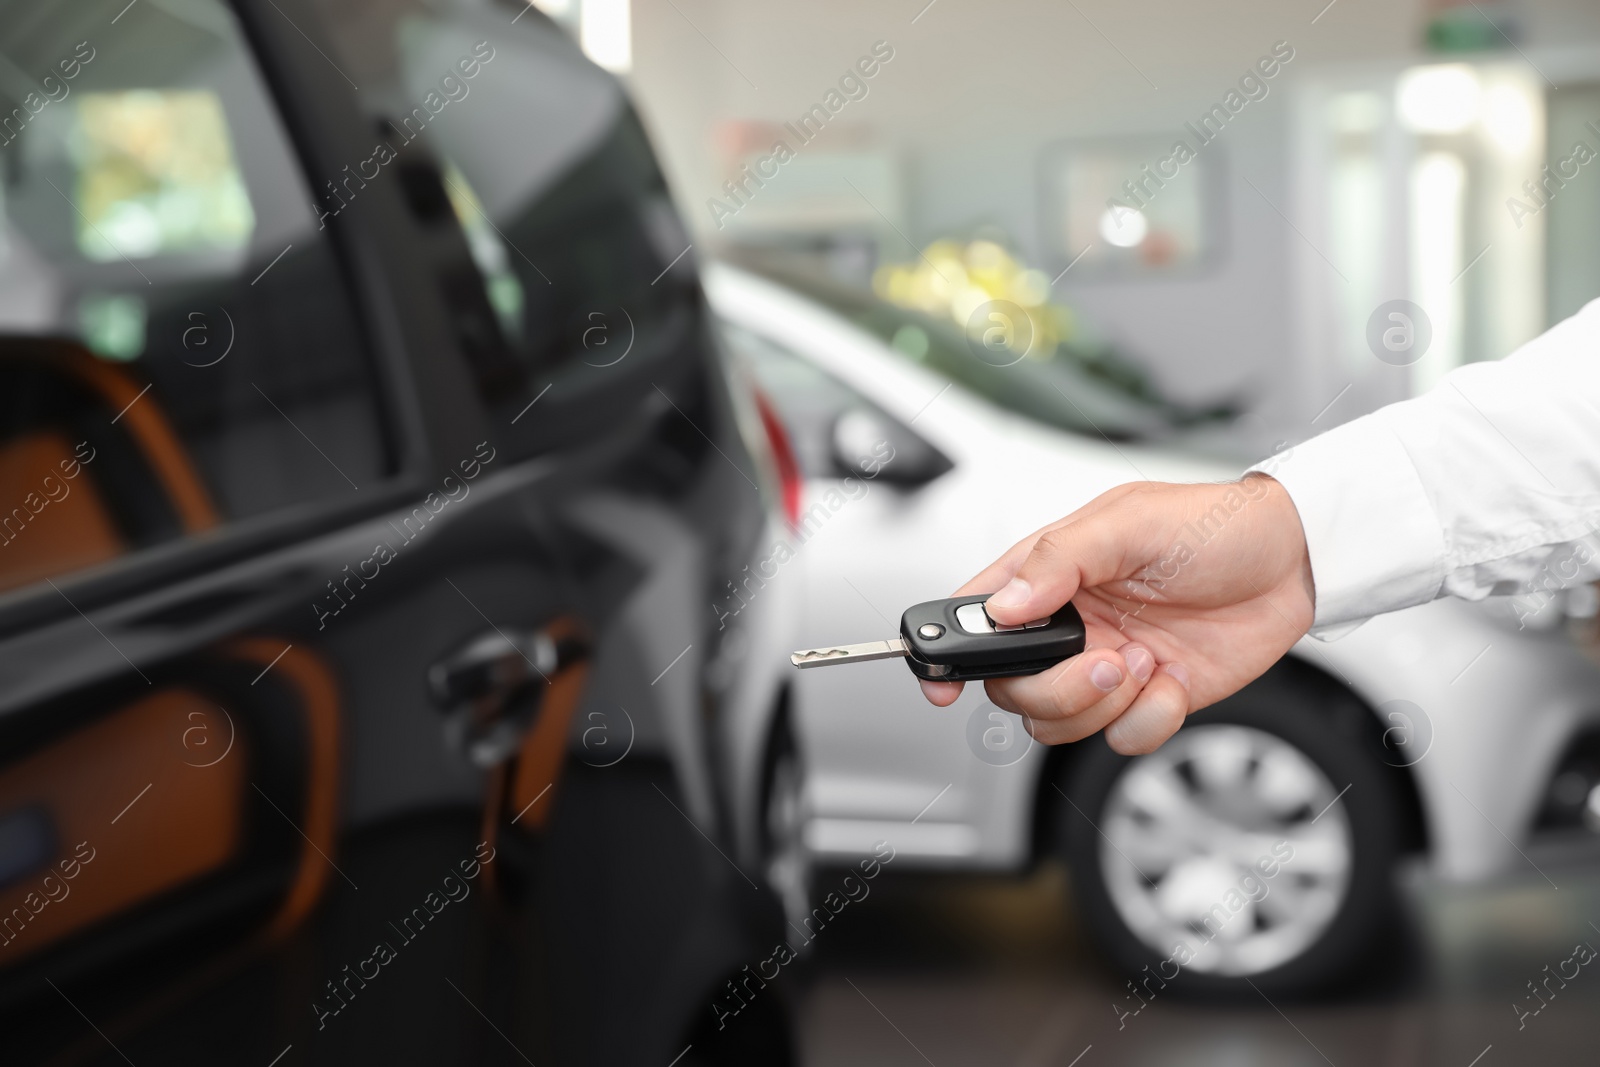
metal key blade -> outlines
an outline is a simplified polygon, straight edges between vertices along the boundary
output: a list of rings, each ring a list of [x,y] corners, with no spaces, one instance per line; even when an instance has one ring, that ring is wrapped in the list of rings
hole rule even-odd
[[[800,669],[842,663],[906,657],[907,650],[904,640],[899,637],[889,640],[843,645],[796,651],[791,656],[791,663]]]

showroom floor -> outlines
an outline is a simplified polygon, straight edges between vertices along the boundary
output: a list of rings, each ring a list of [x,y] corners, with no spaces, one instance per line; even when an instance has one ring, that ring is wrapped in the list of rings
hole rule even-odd
[[[815,981],[801,1010],[806,1063],[831,1067],[911,1065],[1009,1067],[1137,1065],[1144,1067],[1295,1067],[1316,1065],[1494,1067],[1593,1056],[1600,977],[1583,966],[1564,986],[1551,977],[1548,1007],[1519,1021],[1514,1005],[1535,1007],[1527,982],[1544,980],[1573,955],[1578,941],[1600,948],[1600,862],[1558,864],[1543,860],[1544,876],[1531,868],[1490,885],[1451,887],[1419,882],[1405,893],[1413,916],[1408,947],[1395,954],[1400,961],[1334,1001],[1201,1005],[1158,996],[1136,1015],[1119,1014],[1137,1005],[1121,981],[1098,964],[1061,904],[1067,892],[1063,871],[1049,866],[1027,880],[944,877],[886,881],[817,937]]]

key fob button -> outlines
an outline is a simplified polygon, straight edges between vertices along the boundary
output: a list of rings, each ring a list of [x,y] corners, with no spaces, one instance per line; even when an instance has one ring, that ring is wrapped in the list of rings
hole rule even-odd
[[[942,636],[945,631],[942,625],[935,623],[929,623],[921,626],[918,630],[918,634],[925,639],[932,640],[936,639]]]
[[[1026,627],[1034,624],[1025,624],[1011,625],[1001,624],[989,617],[985,605],[984,610],[984,614],[993,632],[1000,633],[1005,633],[1021,631]],[[1049,623],[1047,618],[1044,623]]]
[[[995,627],[985,611],[982,603],[976,602],[961,605],[955,609],[955,617],[962,630],[972,634],[985,634],[995,632]]]

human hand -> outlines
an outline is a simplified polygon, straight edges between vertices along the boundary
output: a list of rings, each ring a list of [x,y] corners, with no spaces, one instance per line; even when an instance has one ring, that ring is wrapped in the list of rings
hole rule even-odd
[[[1022,716],[1032,736],[1048,744],[1070,742],[1104,729],[1109,746],[1123,754],[1151,752],[1180,727],[1186,715],[1237,691],[1276,662],[1310,628],[1315,600],[1307,547],[1299,516],[1285,489],[1268,475],[1252,474],[1237,483],[1187,485],[1137,482],[1109,491],[1067,517],[1023,539],[953,594],[992,593],[986,608],[997,623],[1013,625],[1051,615],[1070,600],[1083,616],[1087,632],[1086,652],[1039,674],[986,680],[987,696],[997,706]],[[960,696],[962,683],[923,682],[924,693],[933,704],[946,707]]]

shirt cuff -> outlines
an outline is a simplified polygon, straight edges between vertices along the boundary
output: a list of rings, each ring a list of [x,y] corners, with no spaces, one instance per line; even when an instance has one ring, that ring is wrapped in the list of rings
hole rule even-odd
[[[1408,451],[1380,412],[1349,422],[1250,468],[1273,477],[1286,489],[1298,512],[1306,538],[1315,591],[1314,636],[1325,639],[1341,636],[1369,617],[1436,599],[1445,576],[1445,537]]]

